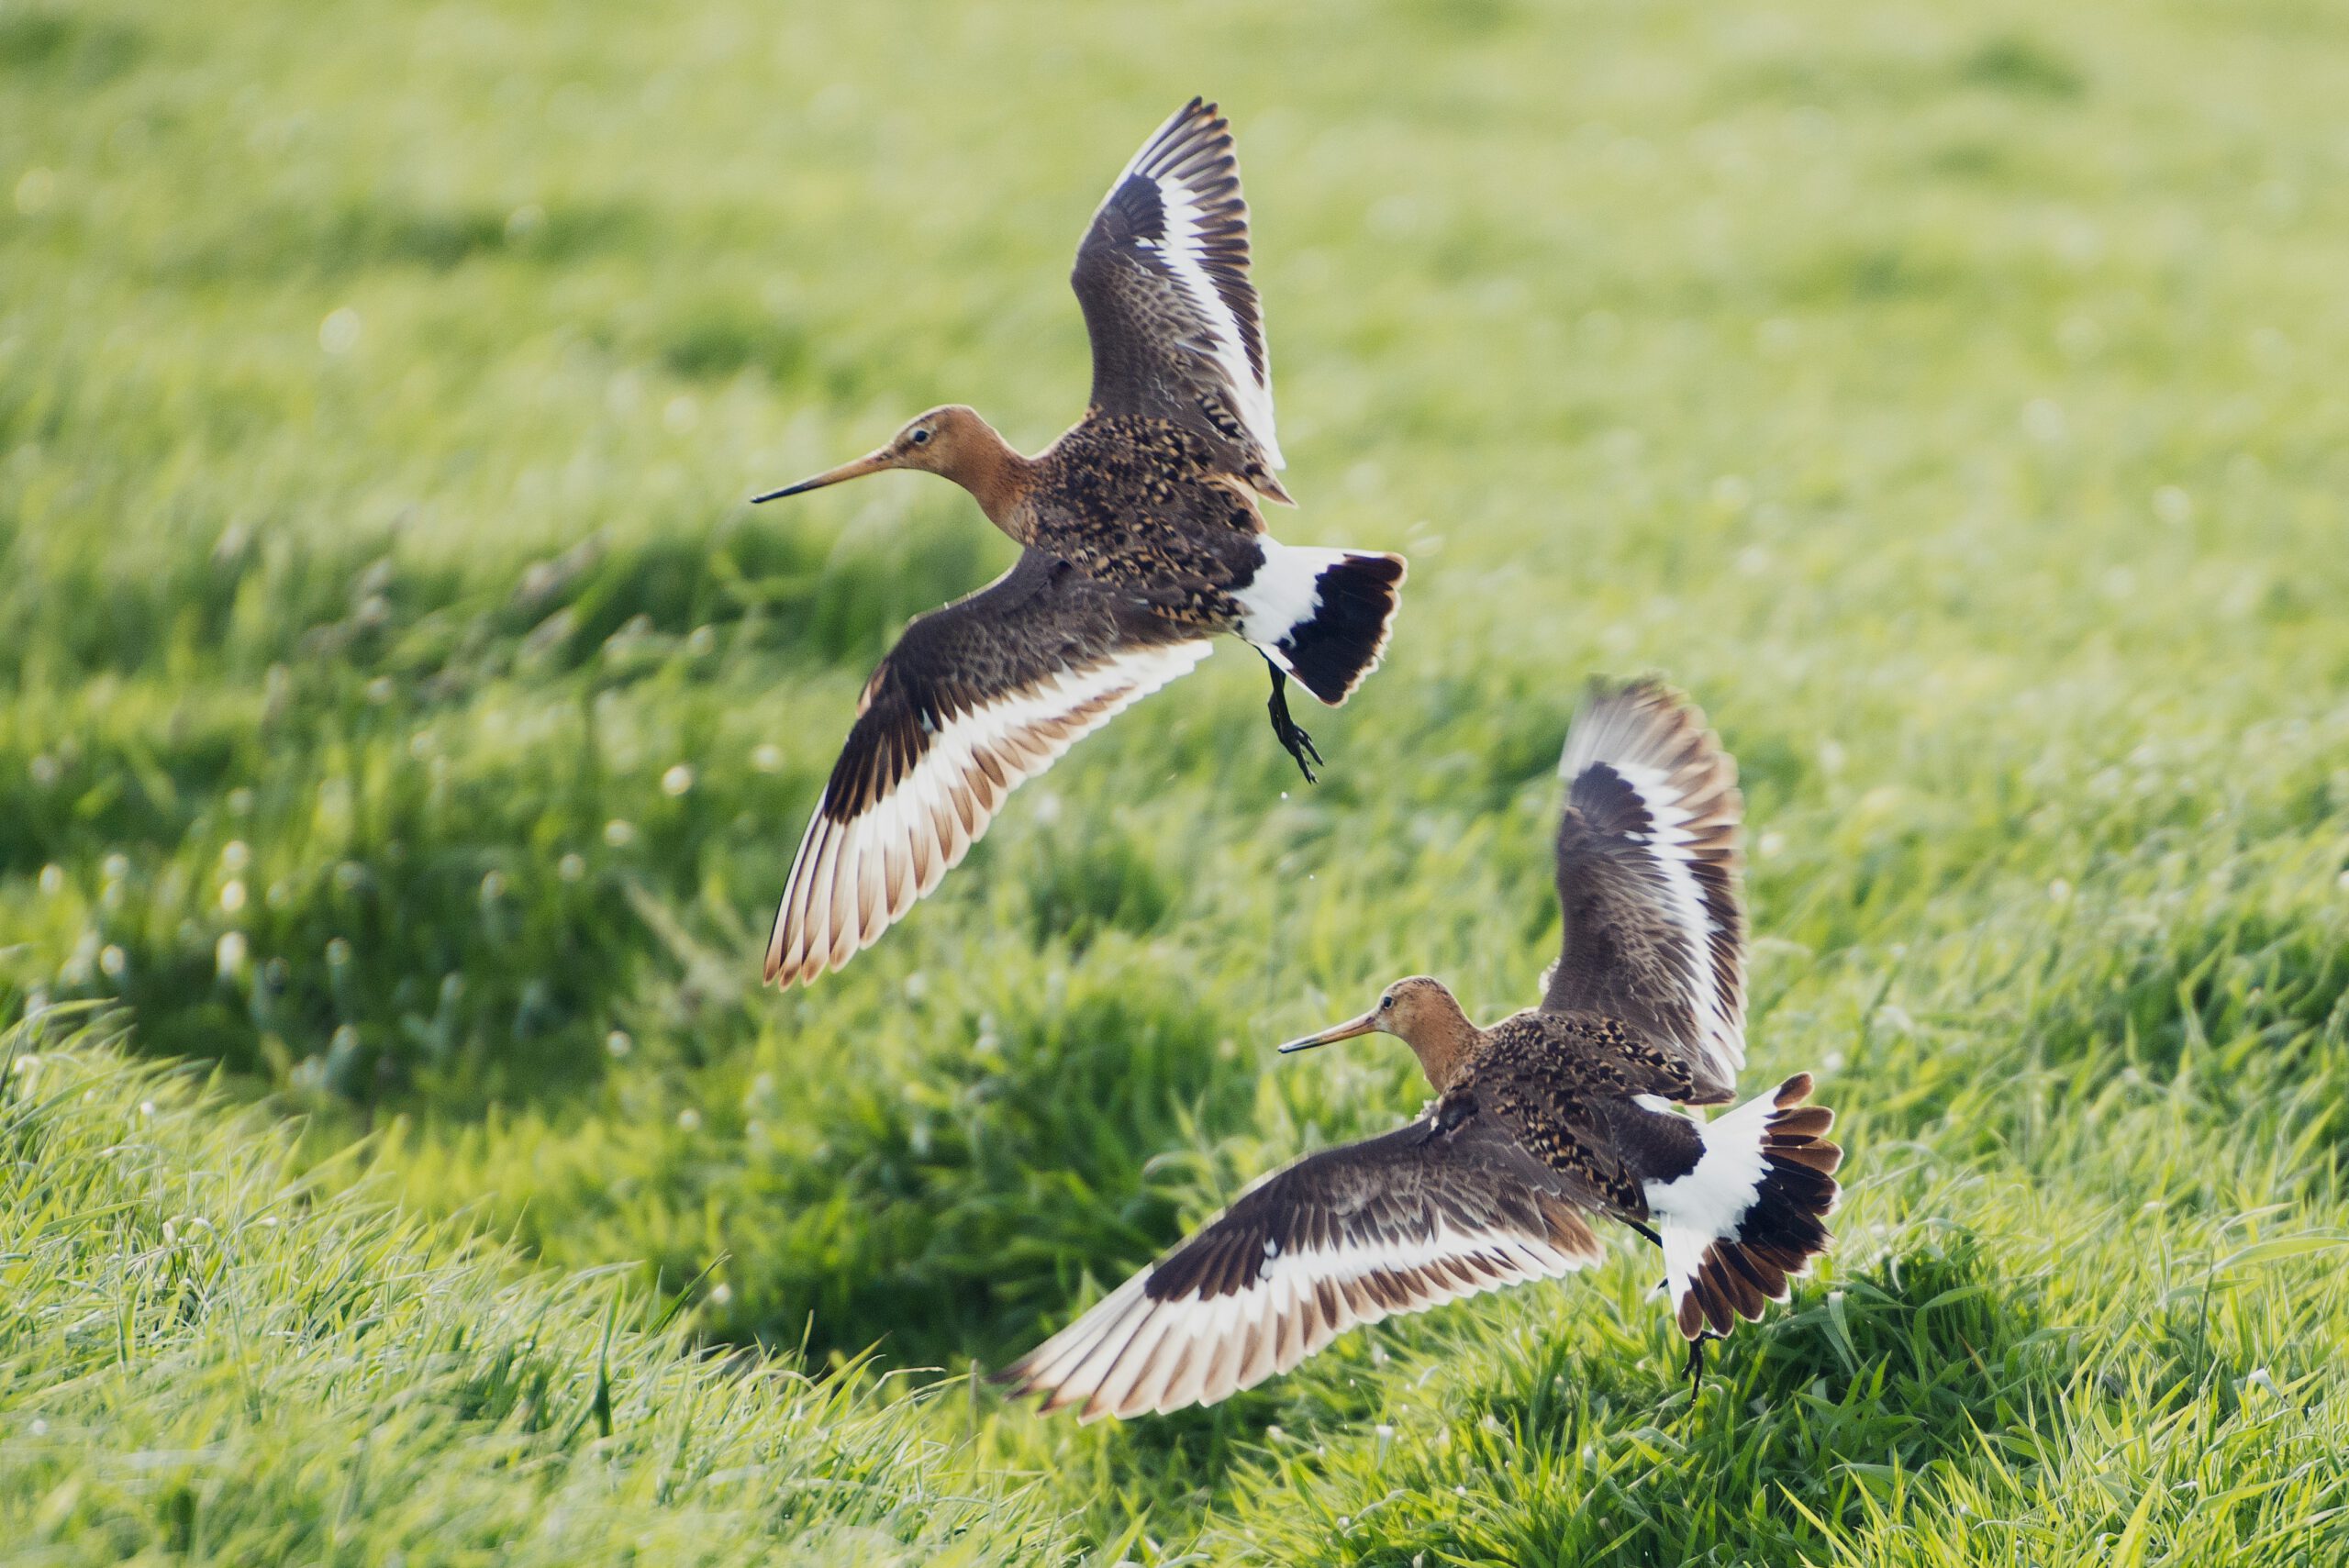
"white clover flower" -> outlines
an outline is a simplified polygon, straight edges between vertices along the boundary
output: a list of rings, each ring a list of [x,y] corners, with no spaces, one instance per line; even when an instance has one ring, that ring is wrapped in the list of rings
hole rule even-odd
[[[356,348],[362,332],[362,323],[360,314],[350,306],[342,306],[329,312],[322,320],[317,331],[317,340],[321,349],[329,355],[341,356]]]

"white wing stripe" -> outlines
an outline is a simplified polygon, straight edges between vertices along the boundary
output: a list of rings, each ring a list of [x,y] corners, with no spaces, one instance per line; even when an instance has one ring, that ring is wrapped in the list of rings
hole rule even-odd
[[[1155,1270],[1144,1270],[1027,1358],[1018,1376],[1021,1386],[1048,1392],[1047,1409],[1083,1401],[1082,1419],[1171,1410],[1193,1403],[1213,1403],[1297,1365],[1347,1329],[1534,1278],[1564,1276],[1598,1257],[1566,1252],[1540,1239],[1493,1232],[1472,1234],[1444,1225],[1424,1240],[1382,1237],[1335,1248],[1310,1248],[1267,1257],[1243,1289],[1213,1297],[1188,1296],[1152,1301],[1144,1292]],[[1406,1300],[1393,1308],[1365,1283],[1383,1273]],[[1338,1307],[1334,1318],[1313,1306],[1326,1284]],[[1418,1284],[1400,1278],[1416,1272]]]
[[[1138,1276],[1111,1296],[1060,1338],[1071,1341],[1068,1351],[1055,1355],[1048,1367],[1039,1367],[1052,1385],[1065,1386],[1077,1380],[1077,1373],[1090,1370],[1106,1374],[1110,1359],[1126,1344],[1148,1307],[1141,1294],[1144,1276]]]
[[[1160,194],[1166,235],[1164,244],[1156,248],[1178,285],[1210,326],[1211,342],[1192,347],[1209,355],[1222,370],[1240,406],[1234,411],[1276,471],[1286,465],[1277,443],[1268,380],[1259,380],[1245,352],[1245,331],[1205,267],[1200,210],[1187,185],[1173,176],[1161,175],[1152,180]],[[1151,240],[1137,239],[1136,244],[1152,249]]]
[[[1192,669],[1212,646],[1199,640],[1130,651],[1089,670],[1060,672],[1041,684],[959,714],[934,738],[927,753],[889,793],[845,824],[816,812],[795,859],[769,951],[776,979],[785,984],[841,967],[935,885],[985,832],[995,809],[1016,784],[1050,766],[1069,747],[1138,699]],[[1004,782],[991,777],[983,751]]]
[[[1693,815],[1683,806],[1669,776],[1654,766],[1614,761],[1609,764],[1638,795],[1654,827],[1645,842],[1661,872],[1666,894],[1687,951],[1698,1016],[1706,1038],[1699,1043],[1706,1052],[1725,1063],[1732,1073],[1742,1062],[1739,1025],[1722,1010],[1722,988],[1712,938],[1718,928],[1707,911],[1693,872],[1690,847],[1696,836],[1686,829]]]
[[[1168,143],[1188,134],[1195,114],[1211,114],[1211,109],[1186,106],[1163,124],[1129,161],[1095,213],[1107,206],[1130,178],[1150,179],[1160,197],[1165,236],[1163,244],[1136,238],[1135,244],[1162,255],[1174,282],[1209,325],[1212,342],[1187,346],[1211,358],[1222,371],[1239,406],[1232,410],[1276,472],[1286,466],[1276,439],[1269,373],[1269,343],[1258,333],[1265,373],[1260,377],[1247,359],[1245,332],[1205,268],[1201,215],[1189,181],[1199,174],[1219,172],[1219,156],[1202,156],[1215,146],[1208,142],[1168,168],[1153,168]],[[1245,217],[1244,202],[1236,189],[1231,195]],[[1237,180],[1236,160],[1229,171]]]

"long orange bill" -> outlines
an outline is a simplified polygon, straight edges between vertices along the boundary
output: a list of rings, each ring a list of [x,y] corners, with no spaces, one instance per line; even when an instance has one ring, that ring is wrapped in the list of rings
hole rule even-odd
[[[884,449],[798,483],[751,497],[751,504],[758,504],[818,489],[893,467],[892,455],[888,449]]]
[[[1379,1009],[1375,1007],[1358,1018],[1319,1032],[1286,1042],[1278,1047],[1279,1053],[1289,1053],[1376,1031]]]

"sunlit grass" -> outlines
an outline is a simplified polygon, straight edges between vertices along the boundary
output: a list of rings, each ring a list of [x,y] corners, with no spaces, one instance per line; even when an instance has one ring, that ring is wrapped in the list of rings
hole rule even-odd
[[[570,1563],[650,1553],[663,1561],[734,1561],[770,1551],[819,1562],[1052,1561],[1062,1551],[1050,1507],[1030,1489],[983,1488],[912,1399],[858,1369],[818,1384],[779,1363],[699,1356],[662,1300],[603,1281],[524,1275],[499,1247],[300,1174],[286,1134],[197,1095],[194,1076],[135,1065],[80,1037],[44,1040],[20,1029],[1,1042],[0,1150],[11,1177],[0,1194],[6,1317],[0,1332],[8,1440],[0,1448],[0,1507],[17,1525],[5,1553],[22,1562],[437,1561]]]
[[[92,1100],[10,1097],[21,1236],[0,1235],[0,1497],[30,1523],[0,1555],[385,1562],[438,1515],[557,1560],[971,1559],[1434,1562],[2320,1562],[2349,1552],[2338,1385],[2349,1049],[2349,202],[2331,8],[1566,6],[1052,7],[165,6],[39,3],[0,10],[0,968],[19,1012],[82,998],[128,1006],[130,1052],[218,1065],[226,1109],[88,1051],[31,1048]],[[1814,1069],[1852,1153],[1839,1251],[1787,1309],[1728,1344],[1693,1409],[1637,1249],[1571,1284],[1384,1325],[1222,1409],[1112,1430],[1040,1422],[961,1376],[1023,1350],[1270,1164],[1416,1106],[1408,1060],[1373,1042],[1275,1062],[1269,1042],[1357,1009],[1391,975],[1438,972],[1481,1013],[1520,1006],[1555,941],[1546,851],[1558,740],[1586,674],[1649,668],[1695,691],[1742,759],[1753,824],[1753,1075]],[[982,582],[1010,552],[946,486],[899,475],[753,512],[743,495],[859,450],[922,406],[965,399],[1032,448],[1081,406],[1085,338],[1063,277],[1075,232],[1136,139],[1194,91],[1233,111],[1254,206],[1298,539],[1405,550],[1414,567],[1389,662],[1344,712],[1307,717],[1332,765],[1307,789],[1265,733],[1253,661],[1219,658],[1023,789],[963,871],[846,973],[785,997],[754,984],[770,903],[868,667],[907,616]],[[258,1215],[291,1183],[301,1223],[241,1253],[150,1234],[178,1213]],[[816,1385],[724,1358],[806,1346],[813,1364],[943,1369],[952,1388],[918,1407],[866,1370]],[[808,1514],[770,1466],[816,1481],[892,1473],[851,1515]],[[510,1410],[466,1392],[518,1344],[551,1346]],[[316,1340],[249,1336],[307,1311],[318,1275],[358,1292]],[[613,1311],[611,1435],[579,1426]],[[425,1358],[463,1311],[478,1337]]]

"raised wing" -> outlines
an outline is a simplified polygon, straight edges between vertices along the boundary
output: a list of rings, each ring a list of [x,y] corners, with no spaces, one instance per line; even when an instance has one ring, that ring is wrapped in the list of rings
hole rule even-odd
[[[1288,500],[1273,473],[1285,465],[1275,433],[1268,351],[1259,301],[1250,279],[1248,217],[1229,125],[1214,106],[1195,98],[1155,133],[1114,183],[1080,245],[1071,281],[1086,318],[1094,361],[1092,405],[1102,413],[1141,415],[1177,421],[1220,444],[1230,472],[1275,500]]]
[[[1546,1011],[1592,1010],[1619,1019],[1687,1063],[1698,1087],[1696,1104],[1728,1101],[1743,1062],[1743,919],[1739,897],[1741,799],[1735,765],[1697,708],[1657,683],[1642,681],[1619,690],[1595,689],[1569,732],[1560,768],[1569,788],[1556,843],[1557,881],[1564,917],[1563,952],[1544,981]]]
[[[1501,1130],[1478,1118],[1440,1137],[1424,1118],[1395,1132],[1309,1155],[1254,1185],[1223,1214],[997,1377],[1019,1393],[1042,1392],[1046,1411],[1076,1404],[1084,1420],[1214,1403],[1295,1365],[1350,1327],[1530,1279],[1563,1275],[1598,1260],[1601,1252],[1567,1178],[1539,1164]]]
[[[765,978],[787,986],[840,967],[930,891],[984,834],[1003,797],[1122,708],[1188,671],[1211,650],[1196,629],[1162,619],[1046,554],[1030,550],[1000,579],[977,593],[916,618],[869,680],[853,727],[793,862],[765,957]]]

